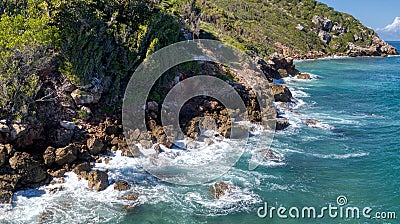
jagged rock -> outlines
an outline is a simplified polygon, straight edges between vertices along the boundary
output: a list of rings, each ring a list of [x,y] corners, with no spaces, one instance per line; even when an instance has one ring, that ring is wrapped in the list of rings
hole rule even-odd
[[[114,190],[120,191],[124,191],[129,190],[130,187],[132,187],[128,184],[129,183],[123,180],[120,180],[118,181],[114,184]]]
[[[74,122],[64,121],[60,121],[60,126],[68,130],[74,130],[76,126]]]
[[[33,157],[29,154],[25,152],[15,152],[13,158],[12,156],[9,160],[10,167],[15,170],[18,174],[21,174],[20,184],[24,186],[27,185],[35,183],[39,183],[43,181],[47,178],[47,174],[46,173],[42,168],[39,162],[33,159]]]
[[[101,139],[96,137],[93,137],[87,140],[87,146],[89,150],[90,154],[95,155],[99,154],[103,149],[104,148],[104,144],[102,140]]]
[[[232,186],[230,184],[220,181],[222,182],[218,182],[212,185],[210,188],[211,195],[215,198],[218,199],[227,194],[232,190]]]
[[[55,148],[51,147],[48,147],[45,151],[43,155],[44,163],[46,166],[50,166],[54,163],[56,159]]]
[[[71,144],[67,146],[62,148],[58,148],[55,152],[56,156],[55,161],[56,164],[61,166],[67,163],[71,163],[77,159],[77,150],[75,146]]]
[[[312,22],[317,25],[319,29],[321,29],[325,31],[331,31],[333,27],[334,24],[333,24],[332,20],[326,18],[322,18],[318,15],[316,15],[312,18]]]
[[[290,102],[292,98],[292,95],[289,89],[286,85],[270,83],[270,86],[274,95],[275,101],[280,102]]]
[[[265,71],[262,69],[265,72],[273,73],[277,71],[279,75],[280,73],[280,77],[275,77],[275,76],[272,78],[281,78],[286,77],[289,75],[295,76],[295,75],[299,74],[299,71],[296,69],[294,64],[293,63],[293,58],[289,57],[286,58],[277,56],[274,55],[274,56],[269,59],[275,64],[272,67],[271,65],[272,71]],[[267,77],[269,76],[267,75],[266,75]],[[283,69],[281,70],[278,69]]]
[[[88,174],[88,186],[89,188],[97,191],[101,191],[107,188],[108,186],[108,175],[106,172],[98,170],[94,170]]]
[[[290,126],[290,124],[288,120],[286,119],[278,118],[276,121],[276,130],[283,130],[289,126]]]
[[[324,30],[320,30],[319,34],[318,32],[318,37],[324,42],[327,44],[329,44],[330,43],[332,38],[330,34],[328,34],[330,33]]]
[[[51,144],[56,147],[63,147],[67,145],[71,142],[72,138],[74,135],[74,130],[70,130],[63,128],[58,128],[51,133],[49,137],[50,143]]]
[[[77,89],[71,93],[71,96],[77,105],[82,105],[95,103],[95,98],[93,94],[89,92],[84,91]]]
[[[295,77],[298,79],[311,79],[311,78],[310,74],[306,73],[302,73],[298,75]]]
[[[164,131],[164,127],[160,126],[155,126],[152,130],[151,134],[155,139],[156,137],[157,143],[165,145],[166,147],[171,148],[173,144],[168,138]],[[152,145],[152,143],[149,144],[149,142],[145,142],[145,146],[141,145],[146,148],[150,148]],[[141,143],[143,142],[147,140],[142,140],[140,141]]]

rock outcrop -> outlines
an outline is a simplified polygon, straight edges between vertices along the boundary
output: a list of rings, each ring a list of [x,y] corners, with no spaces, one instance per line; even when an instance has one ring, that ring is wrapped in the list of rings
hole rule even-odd
[[[106,172],[98,170],[94,170],[88,174],[88,187],[96,191],[101,191],[107,188],[108,186],[108,175]]]

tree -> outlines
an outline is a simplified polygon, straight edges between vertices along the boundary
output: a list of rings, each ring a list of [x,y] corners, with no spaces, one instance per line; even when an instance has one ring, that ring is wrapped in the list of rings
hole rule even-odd
[[[3,114],[15,116],[23,116],[27,115],[29,107],[35,100],[37,92],[38,92],[41,86],[38,73],[50,65],[52,56],[44,46],[17,46],[13,49],[6,50],[1,53],[8,55],[0,61],[0,97],[1,113]]]

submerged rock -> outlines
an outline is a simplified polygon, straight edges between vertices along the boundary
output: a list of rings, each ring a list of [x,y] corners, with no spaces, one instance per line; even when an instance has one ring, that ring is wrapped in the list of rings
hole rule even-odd
[[[114,190],[120,191],[124,191],[129,190],[130,187],[132,187],[128,184],[129,183],[123,180],[120,180],[118,181],[114,184]]]
[[[276,128],[274,129],[279,130],[283,130],[289,126],[290,126],[290,124],[288,120],[289,119],[283,118],[280,118],[276,119]]]
[[[302,123],[308,126],[315,126],[319,124],[320,123],[322,123],[318,120],[314,119],[305,119],[307,120],[303,120]]]
[[[130,194],[129,194],[121,198],[121,200],[125,200],[134,201],[138,200],[139,196],[138,194],[134,193]]]
[[[295,77],[298,79],[311,79],[311,78],[310,74],[306,73],[302,73],[298,75]]]
[[[214,184],[210,187],[210,191],[212,196],[217,199],[221,198],[223,196],[231,191],[232,187],[230,184],[221,181]]]

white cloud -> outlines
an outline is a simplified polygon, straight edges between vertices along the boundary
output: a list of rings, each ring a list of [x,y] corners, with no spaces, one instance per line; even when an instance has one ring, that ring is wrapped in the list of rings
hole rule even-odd
[[[386,26],[387,27],[381,28],[376,30],[382,39],[387,40],[400,40],[400,17],[396,17],[393,23]]]

